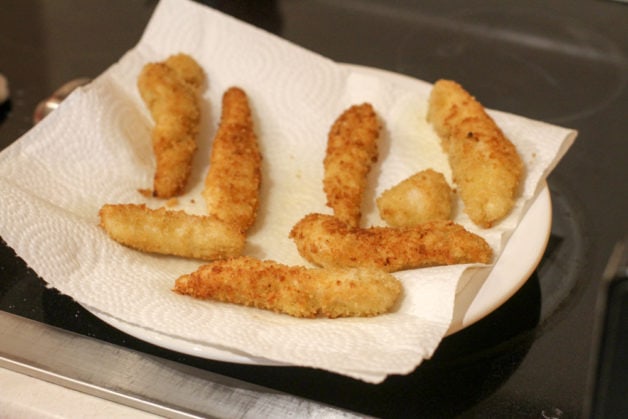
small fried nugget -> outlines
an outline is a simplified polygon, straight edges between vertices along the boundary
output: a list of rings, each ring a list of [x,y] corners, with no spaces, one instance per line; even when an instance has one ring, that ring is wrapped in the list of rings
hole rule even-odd
[[[366,267],[379,269],[389,272],[430,266],[469,263],[489,263],[492,257],[492,249],[483,238],[466,230],[461,226],[450,221],[433,221],[414,227],[394,228],[388,227],[352,228],[332,215],[309,214],[295,225],[289,235],[294,241],[301,256],[312,263],[326,268],[339,267]]]
[[[351,226],[356,227],[360,224],[362,198],[367,182],[367,175],[373,163],[377,161],[378,155],[378,141],[380,129],[380,123],[371,103],[352,106],[341,114],[330,129],[324,163],[324,175],[323,184],[328,206],[333,209],[335,216]]]
[[[514,145],[508,140],[492,118],[486,112],[483,106],[461,86],[456,81],[440,80],[434,84],[429,100],[428,119],[441,139],[443,148],[448,156],[454,179],[465,207],[465,211],[474,223],[485,228],[490,228],[511,211],[518,193],[524,170],[523,163]]]
[[[234,224],[244,231],[248,230],[255,221],[258,204],[261,179],[261,162],[262,158],[254,130],[251,112],[246,94],[241,88],[231,87],[223,95],[220,125],[212,145],[209,168],[202,194],[207,206],[209,214],[214,216],[223,221]]]
[[[156,163],[156,169],[153,182],[153,194],[160,198],[170,198],[182,193],[190,175],[193,157],[197,147],[196,138],[198,134],[201,114],[199,93],[204,77],[203,69],[190,57],[184,54],[178,54],[163,62],[145,64],[139,76],[137,85],[141,96],[150,111],[155,124],[152,131],[152,142]]]
[[[380,270],[368,269],[313,269],[300,266],[289,266],[272,261],[263,261],[248,257],[241,257],[222,261],[216,261],[201,267],[193,273],[179,277],[175,283],[174,292],[202,299],[209,299],[264,309],[299,317],[311,318],[318,316],[333,318],[341,317],[374,316],[390,311],[400,296],[402,289],[400,282],[393,276]]]
[[[375,200],[381,217],[387,224],[393,227],[402,227],[415,226],[430,221],[451,219],[453,192],[442,173],[437,172],[432,169],[428,169],[417,173],[385,191]]]
[[[129,204],[106,204],[99,210],[100,225],[112,239],[124,245],[141,251],[207,260],[212,260],[238,256],[242,253],[245,243],[245,236],[243,232],[231,225],[212,217],[191,215],[181,211],[168,210],[164,208],[156,209],[149,209],[145,205]]]

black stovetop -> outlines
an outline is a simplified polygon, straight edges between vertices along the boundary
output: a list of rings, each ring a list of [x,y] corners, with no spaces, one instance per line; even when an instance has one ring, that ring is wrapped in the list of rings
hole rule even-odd
[[[618,2],[585,0],[483,0],[453,1],[299,0],[234,2],[216,0],[204,2],[262,27],[307,48],[339,61],[383,68],[429,81],[444,77],[458,80],[490,107],[579,130],[577,142],[548,179],[553,205],[553,223],[549,243],[540,265],[523,287],[505,304],[480,322],[445,339],[433,358],[407,376],[392,376],[380,385],[371,385],[321,371],[230,364],[191,357],[150,345],[106,325],[69,298],[48,287],[4,242],[0,242],[0,310],[160,357],[361,413],[377,416],[464,417],[576,417],[584,415],[595,352],[596,307],[601,278],[613,246],[627,233],[628,199],[626,195],[628,111],[628,6]],[[11,101],[0,108],[0,150],[13,142],[31,127],[35,104],[69,79],[97,76],[136,44],[157,2],[153,1],[5,0],[0,8],[0,71],[10,80]]]

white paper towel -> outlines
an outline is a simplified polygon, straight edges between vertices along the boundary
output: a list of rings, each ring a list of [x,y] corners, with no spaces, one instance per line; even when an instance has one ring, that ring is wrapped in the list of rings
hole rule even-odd
[[[364,202],[364,225],[382,224],[373,205],[375,196],[414,172],[431,166],[452,178],[437,137],[425,120],[430,84],[336,63],[265,32],[189,0],[162,0],[138,45],[92,83],[76,91],[55,112],[0,154],[0,236],[48,283],[90,309],[142,329],[187,342],[293,365],[320,368],[375,383],[392,374],[408,374],[433,353],[451,323],[456,287],[466,266],[438,267],[396,273],[405,287],[402,303],[394,313],[367,319],[300,319],[249,308],[197,300],[171,292],[175,278],[198,268],[200,261],[145,254],[124,247],[110,240],[98,226],[98,209],[105,203],[146,203],[153,207],[164,205],[162,201],[143,197],[137,190],[151,187],[154,165],[150,142],[151,120],[136,88],[137,75],[146,62],[161,60],[174,53],[187,52],[206,69],[208,84],[204,93],[203,122],[195,164],[188,192],[180,198],[178,208],[201,214],[205,207],[200,195],[223,92],[233,84],[242,87],[249,95],[264,160],[261,205],[256,225],[252,228],[245,254],[290,264],[306,264],[287,235],[294,224],[309,212],[329,213],[322,188],[323,160],[329,128],[338,115],[350,105],[370,101],[384,123],[379,160],[370,175],[369,193]],[[511,215],[496,228],[484,232],[474,227],[460,210],[455,220],[487,238],[497,254],[547,176],[572,143],[576,132],[504,113],[491,112],[500,126],[516,145],[528,169],[521,198]]]

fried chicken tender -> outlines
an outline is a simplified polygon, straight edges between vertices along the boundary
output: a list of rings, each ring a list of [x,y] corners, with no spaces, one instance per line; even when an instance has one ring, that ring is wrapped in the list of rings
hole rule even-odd
[[[465,211],[474,223],[488,229],[509,213],[513,206],[518,193],[524,170],[523,163],[514,145],[508,140],[492,118],[486,112],[483,106],[457,83],[449,80],[439,80],[434,84],[429,100],[428,119],[441,139],[443,148],[448,156],[454,179],[465,207]]]
[[[205,76],[202,69],[193,58],[185,54],[176,54],[163,62],[149,63],[144,66],[139,76],[137,84],[141,96],[150,111],[155,124],[152,131],[152,142],[156,163],[156,169],[153,182],[153,194],[160,198],[170,198],[183,192],[191,171],[193,157],[197,147],[196,138],[198,134],[201,114],[199,93]]]
[[[241,257],[215,262],[202,266],[195,272],[179,277],[175,283],[174,292],[202,299],[209,299],[264,309],[299,317],[313,318],[320,315],[328,318],[367,316],[373,316],[390,311],[400,296],[402,289],[400,282],[393,276],[380,270],[370,269],[313,269],[300,266],[288,266],[272,261],[263,261],[249,257]]]
[[[327,200],[327,205],[333,209],[335,216],[351,226],[356,227],[360,224],[362,198],[367,182],[367,175],[372,165],[378,159],[378,147],[377,142],[380,130],[380,123],[371,103],[352,106],[340,115],[330,129],[324,163],[324,174],[323,185]]]
[[[402,227],[415,226],[430,221],[451,219],[453,192],[442,173],[437,172],[432,169],[428,169],[415,174],[383,192],[376,200],[380,216],[387,224],[393,227]]]
[[[339,267],[366,267],[379,269],[389,272],[438,265],[446,265],[466,263],[489,263],[492,257],[492,250],[483,238],[466,230],[461,226],[450,221],[433,221],[413,227],[397,228],[384,227],[352,228],[334,216],[319,214],[309,214],[296,224],[290,232],[290,236],[294,241],[301,256],[312,263],[326,268]]]
[[[99,210],[100,225],[112,239],[124,245],[141,251],[207,260],[221,259],[240,255],[245,245],[245,234],[237,228],[212,217],[191,215],[181,211],[168,210],[164,208],[156,209],[149,209],[145,205],[129,204],[106,204]]]
[[[258,206],[259,194],[261,179],[261,155],[254,130],[251,112],[246,94],[241,88],[232,87],[224,93],[222,103],[222,112],[219,128],[213,142],[210,160],[209,170],[206,176],[203,195],[210,215],[226,222],[235,224],[245,232],[254,223]]]
[[[190,56],[183,53],[172,55],[165,60],[165,64],[173,70],[181,80],[191,87],[198,91],[201,90],[205,81],[205,73],[198,63]]]

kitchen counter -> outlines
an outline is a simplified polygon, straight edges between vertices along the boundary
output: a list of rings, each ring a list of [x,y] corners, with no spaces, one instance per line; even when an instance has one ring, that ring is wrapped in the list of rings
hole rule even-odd
[[[40,419],[90,417],[91,418],[148,419],[161,417],[146,412],[90,395],[6,369],[0,368],[0,380],[2,391],[0,395],[0,411],[5,419],[23,418]]]

